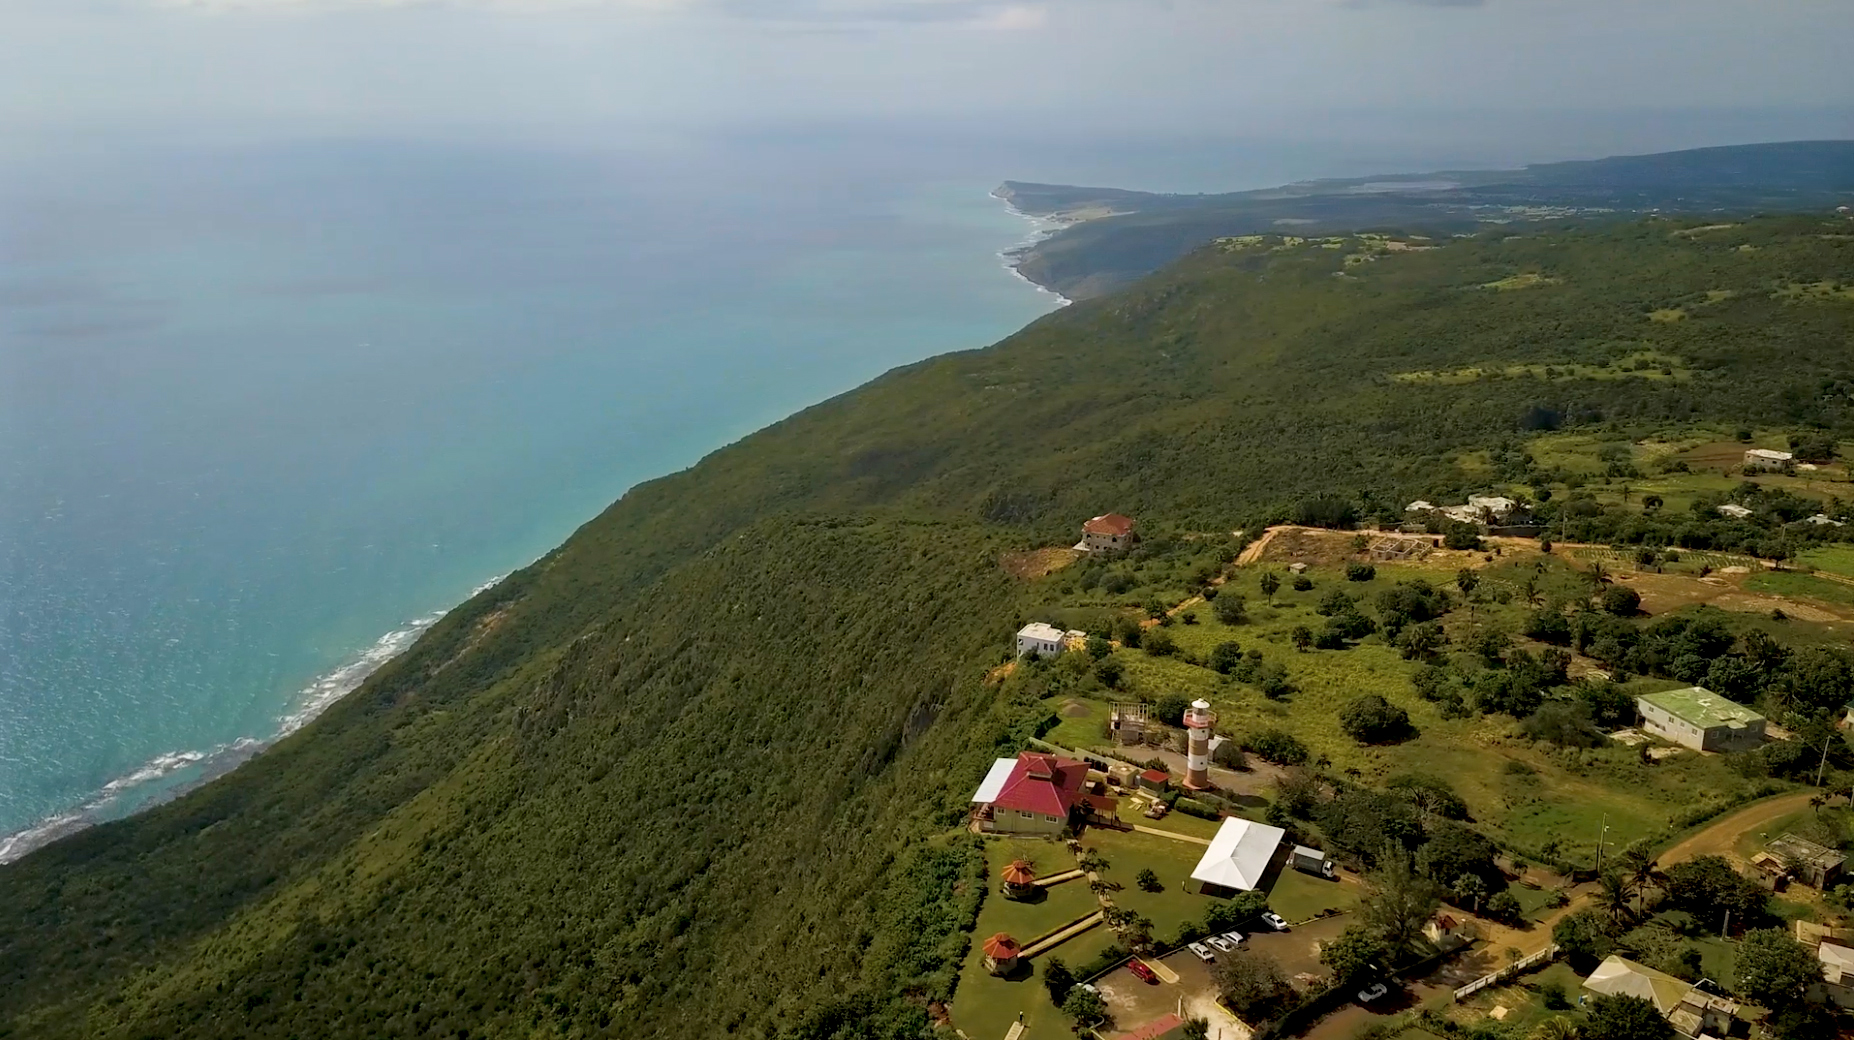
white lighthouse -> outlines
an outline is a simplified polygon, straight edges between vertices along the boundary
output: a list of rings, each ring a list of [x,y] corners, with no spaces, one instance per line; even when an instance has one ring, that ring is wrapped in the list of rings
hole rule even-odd
[[[1186,787],[1193,789],[1205,789],[1211,786],[1208,773],[1212,732],[1216,719],[1208,701],[1199,699],[1193,702],[1190,708],[1185,712],[1183,720],[1188,733]]]

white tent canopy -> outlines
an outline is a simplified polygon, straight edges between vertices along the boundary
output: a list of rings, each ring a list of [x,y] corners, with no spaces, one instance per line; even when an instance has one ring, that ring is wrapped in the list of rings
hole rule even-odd
[[[998,758],[994,763],[970,801],[977,803],[990,804],[997,799],[1017,762],[1016,758]]]
[[[1253,890],[1259,886],[1277,849],[1285,836],[1284,829],[1237,818],[1226,818],[1199,863],[1190,876],[1193,881],[1236,890]]]

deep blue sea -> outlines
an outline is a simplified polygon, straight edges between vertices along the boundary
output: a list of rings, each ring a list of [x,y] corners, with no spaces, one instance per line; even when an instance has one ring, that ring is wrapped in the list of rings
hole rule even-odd
[[[306,718],[478,586],[534,559],[638,481],[692,464],[705,452],[903,362],[992,343],[1058,304],[1008,271],[999,256],[1035,229],[988,195],[1006,177],[1197,191],[1542,156],[1144,141],[1113,146],[1048,137],[793,131],[542,144],[340,141],[263,145],[91,144],[0,161],[0,861],[70,824],[121,815]]]

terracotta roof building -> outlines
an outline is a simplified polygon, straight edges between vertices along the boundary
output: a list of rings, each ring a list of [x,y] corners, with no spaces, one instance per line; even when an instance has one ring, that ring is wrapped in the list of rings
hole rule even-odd
[[[1084,523],[1082,540],[1075,548],[1084,551],[1099,553],[1112,553],[1130,548],[1137,538],[1134,520],[1118,513],[1109,513],[1092,518]]]
[[[1089,767],[1084,763],[1049,754],[1023,752],[1014,760],[998,759],[974,798],[974,815],[983,830],[1006,833],[1057,834],[1068,824],[1072,812],[1079,802]]]

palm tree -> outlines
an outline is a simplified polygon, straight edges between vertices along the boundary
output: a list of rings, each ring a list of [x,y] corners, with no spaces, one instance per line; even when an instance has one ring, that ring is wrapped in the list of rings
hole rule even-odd
[[[1598,906],[1609,914],[1614,921],[1620,922],[1628,916],[1630,911],[1629,899],[1632,893],[1629,881],[1619,872],[1613,870],[1605,873],[1599,880],[1601,888],[1596,897]]]
[[[1536,576],[1528,576],[1521,585],[1520,590],[1528,605],[1537,607],[1542,598],[1539,589],[1539,584]]]
[[[1638,896],[1638,908],[1645,911],[1645,893],[1647,886],[1655,882],[1657,877],[1655,856],[1644,845],[1634,844],[1624,849],[1616,858],[1616,863],[1628,884],[1635,889]]]
[[[1555,1015],[1537,1024],[1528,1040],[1576,1040],[1579,1034],[1579,1029],[1575,1019],[1569,1015]]]
[[[1827,797],[1819,793],[1812,796],[1809,803],[1815,814],[1819,816],[1820,809],[1826,804]]]

